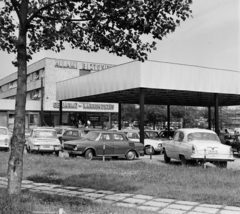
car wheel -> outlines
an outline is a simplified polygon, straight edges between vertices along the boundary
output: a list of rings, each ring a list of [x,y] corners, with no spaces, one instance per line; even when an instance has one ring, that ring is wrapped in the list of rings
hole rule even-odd
[[[145,154],[149,155],[154,154],[154,148],[150,146],[145,146],[144,150]]]
[[[27,153],[31,153],[31,151],[30,146],[26,146],[27,152]]]
[[[128,151],[125,157],[126,157],[127,160],[134,160],[136,156],[136,155],[135,151]]]
[[[166,151],[164,151],[164,159],[165,163],[169,163],[171,159],[171,158],[168,157]]]
[[[90,160],[92,160],[94,155],[93,154],[92,150],[88,149],[90,150],[87,150],[85,153],[85,157],[84,155],[85,159]]]
[[[186,166],[188,163],[188,162],[185,157],[185,156],[182,155],[180,159],[181,161],[182,166]]]

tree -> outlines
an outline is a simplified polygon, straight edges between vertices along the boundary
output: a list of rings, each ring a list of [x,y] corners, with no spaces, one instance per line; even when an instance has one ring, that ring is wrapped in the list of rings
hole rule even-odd
[[[118,56],[124,55],[132,59],[143,61],[147,59],[147,54],[156,48],[156,43],[155,39],[161,39],[169,33],[173,32],[180,23],[181,20],[185,20],[190,16],[191,12],[190,8],[191,0],[103,0],[5,0],[5,4],[0,10],[0,49],[9,53],[14,53],[18,56],[13,63],[17,68],[18,76],[14,128],[11,143],[11,151],[8,168],[8,193],[11,195],[19,195],[21,188],[21,184],[23,169],[23,150],[24,146],[26,91],[26,80],[27,62],[31,59],[31,55],[41,50],[52,50],[58,52],[64,49],[65,43],[69,43],[72,48],[76,48],[90,52],[105,49],[110,53],[114,53]],[[145,34],[152,34],[152,42],[143,42],[142,37]]]

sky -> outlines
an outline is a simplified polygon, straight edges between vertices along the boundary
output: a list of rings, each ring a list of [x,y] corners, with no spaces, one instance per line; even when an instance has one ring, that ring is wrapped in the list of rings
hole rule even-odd
[[[240,71],[240,0],[193,0],[193,4],[191,5],[192,13],[192,17],[188,19],[184,22],[182,21],[177,29],[162,40],[157,42],[157,49],[148,55],[148,60],[185,64],[192,65],[215,68]],[[90,53],[83,51],[70,49],[70,46],[66,46],[66,50],[59,53],[48,51],[42,51],[33,55],[33,59],[29,63],[29,65],[45,57],[82,61],[111,64],[120,64],[128,62],[133,60],[126,57],[119,57],[104,51],[100,51],[96,53]],[[9,75],[17,71],[11,62],[16,58],[16,55],[1,51],[0,52],[0,60],[1,64],[0,73],[0,79]]]

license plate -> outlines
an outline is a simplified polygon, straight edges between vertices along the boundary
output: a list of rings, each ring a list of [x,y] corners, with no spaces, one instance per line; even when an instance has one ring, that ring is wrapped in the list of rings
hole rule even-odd
[[[212,154],[218,154],[218,151],[216,150],[209,150],[209,152],[207,153]]]
[[[43,146],[43,148],[51,148],[51,146]]]

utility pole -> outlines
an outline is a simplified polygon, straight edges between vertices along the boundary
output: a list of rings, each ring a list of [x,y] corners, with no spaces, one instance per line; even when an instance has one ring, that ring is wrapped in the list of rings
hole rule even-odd
[[[43,126],[43,106],[44,92],[43,81],[43,77],[41,77],[41,105],[40,120],[40,126]]]

